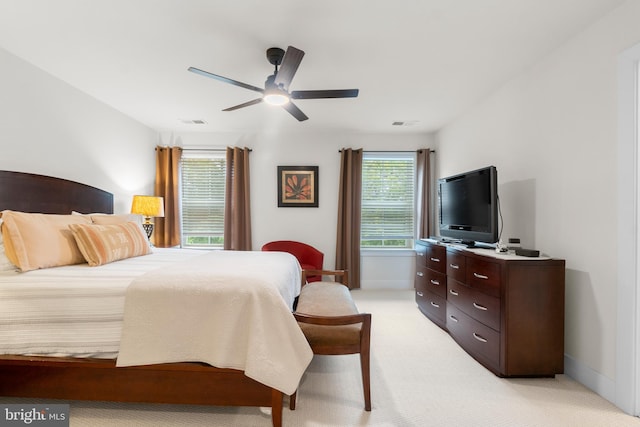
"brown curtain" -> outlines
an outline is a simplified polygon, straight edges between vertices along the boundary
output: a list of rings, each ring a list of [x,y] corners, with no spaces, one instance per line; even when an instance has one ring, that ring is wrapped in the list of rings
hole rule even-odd
[[[435,234],[433,229],[434,225],[435,212],[432,201],[432,189],[431,150],[427,149],[421,149],[417,151],[417,213],[417,233],[416,238],[427,238]]]
[[[251,150],[247,148],[227,147],[226,152],[226,163],[227,167],[226,180],[225,205],[224,228],[224,250],[244,250],[249,251],[252,249],[250,205],[249,154]]]
[[[336,255],[335,265],[336,269],[345,269],[349,271],[350,288],[360,288],[360,242],[362,162],[363,150],[342,149],[341,154],[341,160],[339,189]]]
[[[164,197],[165,218],[155,218],[154,223],[155,223],[154,230],[152,237],[153,244],[158,247],[171,247],[180,245],[181,236],[180,221],[180,161],[182,154],[182,147],[166,147],[156,146],[156,164],[155,195]]]

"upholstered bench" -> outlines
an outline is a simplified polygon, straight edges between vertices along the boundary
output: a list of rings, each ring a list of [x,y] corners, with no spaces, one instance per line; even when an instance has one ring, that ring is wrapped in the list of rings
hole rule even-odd
[[[304,270],[302,277],[303,284],[294,315],[315,354],[328,355],[360,354],[360,360],[366,412],[371,410],[370,391],[370,343],[371,313],[359,313],[348,287],[348,273],[344,270],[333,271],[325,270]],[[322,281],[306,283],[306,275],[313,276],[330,276],[341,277],[341,282]],[[297,392],[290,397],[290,409],[295,410]]]

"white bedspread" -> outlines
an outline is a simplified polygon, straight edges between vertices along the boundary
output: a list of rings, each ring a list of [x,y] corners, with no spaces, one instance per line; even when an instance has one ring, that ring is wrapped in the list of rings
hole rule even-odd
[[[123,328],[117,365],[125,366],[194,361],[204,362],[217,367],[243,370],[248,377],[288,394],[295,392],[301,377],[314,355],[290,311],[293,299],[299,290],[300,267],[296,259],[289,254],[277,252],[246,252],[220,251],[209,253],[155,270],[137,278],[127,287]]]

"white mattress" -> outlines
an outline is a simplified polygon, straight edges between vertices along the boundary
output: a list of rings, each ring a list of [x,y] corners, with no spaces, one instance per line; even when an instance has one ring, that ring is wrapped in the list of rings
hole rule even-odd
[[[170,263],[202,255],[203,251],[195,250],[154,248],[153,254],[123,260],[97,267],[90,267],[86,264],[37,270],[24,273],[10,272],[0,272],[0,354],[39,354],[60,356],[115,357],[119,348],[124,311],[125,292],[131,281],[147,272]]]

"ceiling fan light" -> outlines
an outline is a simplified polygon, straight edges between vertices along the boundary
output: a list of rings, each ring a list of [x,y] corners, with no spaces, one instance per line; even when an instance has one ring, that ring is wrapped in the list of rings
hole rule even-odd
[[[285,105],[290,101],[288,96],[285,94],[281,93],[277,92],[279,93],[266,93],[263,98],[264,102],[265,102],[270,105],[280,106]]]

